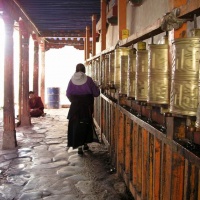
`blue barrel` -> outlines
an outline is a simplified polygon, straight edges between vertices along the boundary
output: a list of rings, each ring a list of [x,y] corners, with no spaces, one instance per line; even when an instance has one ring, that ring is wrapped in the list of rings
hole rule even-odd
[[[48,107],[50,109],[59,109],[60,107],[60,88],[56,87],[49,87],[51,88],[47,88],[48,104],[47,108]]]

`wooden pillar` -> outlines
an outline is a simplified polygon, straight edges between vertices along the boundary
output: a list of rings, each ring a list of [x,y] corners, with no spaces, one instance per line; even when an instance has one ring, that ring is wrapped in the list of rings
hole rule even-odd
[[[19,86],[19,90],[18,103],[19,101],[18,105],[19,109],[18,107],[18,116],[19,124],[21,123],[21,119],[22,103],[22,83],[21,85],[22,81],[22,32],[19,27],[19,82],[18,80]]]
[[[40,79],[40,96],[45,106],[45,41],[42,41],[42,43],[40,43],[41,60],[41,64],[40,69],[41,69],[40,76],[41,74]]]
[[[21,99],[22,97],[22,101],[20,103],[21,114],[21,118],[20,125],[23,126],[30,126],[31,124],[30,114],[30,110],[28,102],[29,98],[29,40],[30,34],[28,30],[23,21],[24,20],[20,20],[19,23],[19,28],[22,35],[22,42],[21,51],[22,49],[21,56],[21,73],[22,71],[21,78],[22,78],[20,86],[21,88],[22,93]]]
[[[106,0],[101,0],[101,51],[102,51],[106,49]]]
[[[88,59],[86,57],[86,36],[84,39],[84,60]]]
[[[3,17],[5,24],[5,40],[4,53],[5,51],[4,58],[4,107],[3,111],[4,117],[3,116],[4,124],[3,138],[2,145],[2,149],[12,149],[16,147],[17,145],[16,139],[15,122],[14,101],[14,80],[13,59],[13,30],[14,20],[9,17],[8,15],[4,14],[3,13]]]
[[[187,37],[186,36],[187,28],[187,23],[184,23],[179,29],[175,30],[173,28],[173,30],[169,32],[169,40],[171,41],[177,38]],[[171,11],[176,8],[178,8],[185,5],[187,2],[187,0],[169,0],[169,7],[170,11]]]
[[[39,45],[35,34],[33,34],[32,37],[34,41],[34,61],[33,66],[34,64],[33,69],[33,90],[37,96],[38,94],[38,90],[39,86],[38,88],[39,78]]]
[[[88,26],[86,26],[86,59],[90,58],[89,57],[90,49],[90,27]]]
[[[96,15],[93,15],[92,18],[92,56],[95,56],[96,54]]]
[[[119,40],[122,40],[122,30],[126,29],[126,0],[118,0],[118,24],[119,36]]]

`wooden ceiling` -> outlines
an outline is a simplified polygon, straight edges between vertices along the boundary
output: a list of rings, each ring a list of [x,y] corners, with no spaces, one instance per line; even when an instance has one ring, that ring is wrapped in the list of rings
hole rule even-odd
[[[0,0],[1,7],[3,7],[9,13],[15,12],[15,15],[21,17],[31,24],[35,32],[39,37],[43,37],[47,39],[47,41],[53,42],[54,39],[56,43],[61,43],[58,41],[62,40],[62,44],[65,40],[68,44],[68,45],[77,43],[82,45],[82,42],[80,42],[80,39],[85,37],[86,33],[86,26],[89,26],[92,31],[92,16],[96,14],[97,22],[98,22],[100,18],[101,0]],[[69,42],[69,38],[75,38],[74,42]]]

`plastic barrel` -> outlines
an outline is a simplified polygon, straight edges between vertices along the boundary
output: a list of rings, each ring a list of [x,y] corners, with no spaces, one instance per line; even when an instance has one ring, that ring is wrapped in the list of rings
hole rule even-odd
[[[51,88],[47,88],[48,104],[47,108],[48,107],[50,109],[59,109],[60,107],[60,88],[56,87],[49,87]]]

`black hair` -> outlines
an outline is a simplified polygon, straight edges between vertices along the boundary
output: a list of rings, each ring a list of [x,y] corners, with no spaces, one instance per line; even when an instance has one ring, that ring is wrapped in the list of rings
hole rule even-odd
[[[76,72],[81,72],[85,73],[85,66],[81,63],[80,63],[76,65]]]
[[[29,91],[29,95],[32,94],[34,94],[34,91]]]

